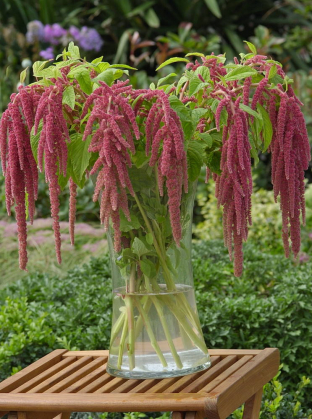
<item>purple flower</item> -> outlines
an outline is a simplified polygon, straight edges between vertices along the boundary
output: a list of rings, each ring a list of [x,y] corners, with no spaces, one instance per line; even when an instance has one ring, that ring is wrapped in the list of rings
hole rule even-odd
[[[45,60],[54,59],[54,55],[53,48],[51,47],[49,47],[45,50],[40,51],[40,53],[39,53],[41,57],[45,59]]]
[[[94,29],[83,26],[81,30],[78,38],[76,39],[80,46],[85,50],[93,50],[98,51],[102,48],[103,42],[98,32]],[[76,37],[77,35],[77,31],[74,31],[75,35]]]
[[[30,21],[27,25],[27,31],[26,36],[27,42],[32,43],[33,43],[37,40],[40,41],[44,40],[44,26],[40,21],[36,20],[32,21]]]
[[[309,261],[309,255],[303,252],[299,254],[299,262],[301,263],[305,263]]]
[[[54,45],[58,45],[60,42],[60,38],[66,34],[66,30],[61,27],[58,23],[56,23],[52,25],[46,25],[44,28],[44,40],[49,43]]]
[[[68,31],[70,35],[71,35],[74,40],[78,42],[80,38],[80,31],[77,27],[72,25],[71,27],[70,25],[69,31]]]

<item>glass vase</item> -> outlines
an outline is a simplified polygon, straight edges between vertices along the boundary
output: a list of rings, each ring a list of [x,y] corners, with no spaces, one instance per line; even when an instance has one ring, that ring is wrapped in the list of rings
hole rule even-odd
[[[120,228],[122,233],[122,252],[116,253],[114,249],[114,239],[113,229],[109,228],[108,237],[112,274],[113,296],[113,309],[110,353],[107,368],[108,373],[115,376],[134,379],[161,378],[185,375],[205,369],[210,366],[210,361],[199,321],[195,300],[191,259],[192,217],[196,184],[190,184],[188,193],[182,195],[180,220],[182,228],[182,239],[178,246],[173,238],[168,208],[168,196],[159,196],[156,176],[151,173],[149,179],[145,175],[142,184],[131,179],[135,192],[134,197],[130,197],[129,203],[131,223],[121,216]]]

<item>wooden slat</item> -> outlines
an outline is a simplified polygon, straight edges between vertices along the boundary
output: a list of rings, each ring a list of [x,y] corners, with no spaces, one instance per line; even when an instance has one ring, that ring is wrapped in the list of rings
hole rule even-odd
[[[179,377],[175,377],[159,380],[160,381],[146,391],[148,393],[152,393],[169,392],[166,390],[170,387],[171,389],[174,388],[178,388],[183,382],[184,386],[188,385],[185,383],[189,383],[195,380],[200,378],[205,372],[209,370],[206,369],[193,374],[190,374],[185,376]],[[211,365],[213,365],[219,361],[221,357],[215,357],[215,356],[211,358]],[[179,392],[175,390],[173,391],[171,390],[170,393],[177,392]]]
[[[126,393],[144,381],[139,379],[135,380],[133,379],[129,379],[127,380],[117,388],[110,392],[115,393]]]
[[[0,410],[12,410],[14,405],[14,410],[25,411],[31,411],[52,412],[59,411],[66,412],[79,411],[102,412],[130,412],[128,411],[153,412],[158,411],[161,405],[162,411],[200,411],[204,410],[209,395],[201,393],[193,394],[128,394],[115,394],[109,397],[98,394],[84,394],[83,398],[79,393],[61,395],[57,393],[44,393],[34,394],[25,393],[21,394],[11,394],[9,399],[6,394],[0,394]]]
[[[201,392],[206,392],[208,393],[233,374],[238,370],[245,364],[253,358],[252,356],[244,356],[241,358],[236,362],[232,365],[210,382],[201,389]]]
[[[126,382],[126,379],[120,378],[121,377],[116,377],[114,378],[103,386],[93,392],[96,393],[109,393],[118,387]]]
[[[186,412],[174,411],[176,412],[172,412],[172,414],[171,419],[184,419],[185,413]]]
[[[158,383],[160,381],[157,379],[146,379],[143,381],[135,387],[130,390],[129,393],[144,393],[150,388]]]
[[[80,390],[84,387],[93,382],[100,377],[101,377],[105,374],[107,363],[104,363],[104,364],[88,374],[84,377],[65,388],[60,392],[63,393],[74,393]],[[106,361],[108,359],[106,358],[102,358]]]
[[[32,388],[33,387],[39,384],[50,377],[63,369],[75,361],[76,357],[72,357],[70,358],[69,357],[62,359],[58,364],[54,365],[45,371],[18,387],[13,390],[12,393],[21,393],[26,392]]]
[[[259,419],[259,417],[261,406],[262,397],[263,389],[261,388],[260,390],[249,399],[245,402],[244,407],[243,419]]]
[[[92,361],[94,359],[91,357],[85,357],[77,360],[73,363],[67,367],[57,373],[31,389],[26,393],[41,393],[45,391],[49,388],[53,386],[61,380],[71,374],[78,370],[88,363]]]
[[[253,356],[257,355],[262,352],[262,350],[246,349],[208,349],[209,354],[212,356],[212,355],[223,356],[236,355],[240,357],[240,356],[249,355],[253,355]]]
[[[49,368],[53,365],[57,363],[61,360],[61,356],[67,352],[67,350],[60,349],[54,351],[20,371],[14,375],[8,378],[1,383],[0,384],[0,393],[4,393],[4,392],[8,393],[14,389],[14,388],[23,384],[27,381],[31,379],[45,370]]]
[[[175,383],[174,383],[166,389],[166,393],[177,393],[179,392],[188,385],[194,381],[198,379],[201,380],[202,375],[203,376],[209,371],[220,361],[220,357],[214,356],[212,357],[211,358],[211,367],[207,370],[200,371],[200,372],[184,376],[178,378]]]
[[[220,416],[225,418],[238,407],[264,386],[267,382],[275,376],[278,371],[280,358],[278,349],[272,348],[265,349],[251,360],[234,374],[218,386],[209,394],[218,399]]]
[[[69,351],[62,356],[65,357],[72,356],[79,357],[83,357],[87,356],[96,357],[108,357],[109,355],[109,351],[107,350],[91,350],[89,351]]]
[[[221,361],[213,367],[207,370],[202,376],[197,379],[192,381],[188,386],[183,386],[185,387],[180,389],[174,388],[174,392],[188,393],[192,393],[200,391],[209,383],[233,365],[237,360],[237,356],[233,355],[226,357]],[[170,391],[170,389],[167,390]]]
[[[77,393],[92,393],[96,390],[102,386],[106,383],[113,379],[115,377],[113,377],[107,373],[105,373],[97,379],[95,380],[91,383],[84,387],[80,389]]]
[[[48,393],[57,393],[84,377],[87,374],[95,370],[100,366],[104,364],[104,363],[106,359],[107,358],[101,357],[95,359],[91,362],[79,369],[62,380],[57,382],[54,386],[48,388],[45,392]],[[87,357],[85,358],[89,358],[93,359],[91,357]],[[79,359],[82,361],[84,358]]]

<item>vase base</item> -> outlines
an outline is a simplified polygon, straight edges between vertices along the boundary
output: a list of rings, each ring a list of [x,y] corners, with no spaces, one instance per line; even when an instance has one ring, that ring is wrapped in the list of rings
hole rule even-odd
[[[110,356],[110,360],[108,360],[113,362],[108,362],[107,371],[110,375],[117,377],[128,379],[160,379],[187,375],[195,373],[209,368],[211,364],[210,359],[208,354],[205,361],[199,365],[192,366],[188,366],[178,369],[173,365],[169,362],[167,368],[158,368],[152,369],[148,368],[144,371],[143,368],[135,368],[132,370],[126,368],[122,370],[112,366],[114,362],[114,357]]]

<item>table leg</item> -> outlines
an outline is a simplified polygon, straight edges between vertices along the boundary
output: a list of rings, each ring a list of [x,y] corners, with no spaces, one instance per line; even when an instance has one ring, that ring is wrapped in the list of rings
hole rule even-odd
[[[245,403],[243,418],[244,419],[259,419],[261,404],[263,390],[261,389],[256,393],[248,400]]]

